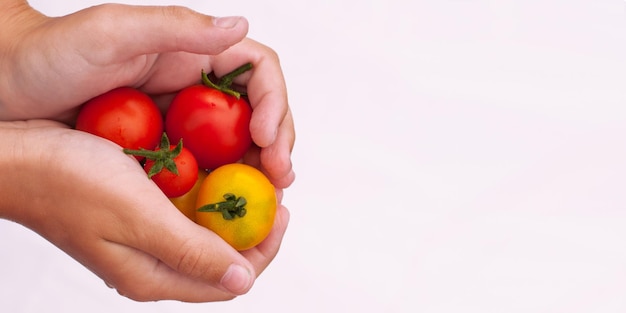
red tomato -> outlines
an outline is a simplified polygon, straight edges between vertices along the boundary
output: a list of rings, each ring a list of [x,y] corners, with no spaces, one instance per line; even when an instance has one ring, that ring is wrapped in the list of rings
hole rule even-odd
[[[162,115],[156,105],[149,96],[135,89],[128,87],[122,87],[110,91],[94,98],[84,104],[78,115],[75,128],[111,140],[124,148],[133,149],[143,148],[152,150],[158,145],[164,126]]]
[[[198,179],[198,165],[193,155],[188,149],[181,147],[180,153],[170,160],[174,162],[177,173],[171,171],[167,164],[161,165],[162,166],[151,178],[155,183],[168,198],[178,197],[183,195],[190,191]],[[149,174],[155,165],[159,160],[147,158],[144,167],[145,172]],[[175,150],[176,146],[170,144],[170,151]],[[159,151],[159,149],[155,149],[155,151]]]
[[[243,97],[239,98],[226,94],[221,91],[202,85],[193,85],[180,91],[173,100],[166,114],[165,123],[166,131],[172,142],[176,142],[182,138],[186,147],[192,152],[196,159],[200,168],[205,169],[214,169],[222,165],[236,162],[241,159],[252,143],[249,127],[252,110],[249,104]]]

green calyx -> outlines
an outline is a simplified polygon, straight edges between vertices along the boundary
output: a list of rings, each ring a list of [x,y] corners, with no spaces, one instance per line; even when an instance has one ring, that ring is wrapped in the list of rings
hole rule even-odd
[[[220,78],[218,82],[214,83],[209,76],[203,69],[201,73],[202,77],[202,81],[205,86],[219,90],[224,93],[234,96],[238,99],[242,96],[246,96],[246,92],[239,92],[232,89],[232,84],[234,79],[245,72],[251,70],[253,66],[251,63],[246,63]]]
[[[197,209],[200,212],[221,212],[224,219],[227,220],[232,220],[237,217],[244,217],[247,212],[245,207],[247,203],[246,199],[243,197],[238,197],[232,193],[228,193],[223,195],[225,201],[209,204],[203,206]]]
[[[174,160],[181,152],[183,147],[182,138],[177,144],[174,149],[170,149],[170,143],[167,135],[163,133],[158,150],[148,150],[142,148],[138,150],[127,149],[123,149],[123,152],[130,155],[144,157],[147,159],[156,161],[147,174],[149,178],[159,173],[165,168],[176,175],[180,175]]]

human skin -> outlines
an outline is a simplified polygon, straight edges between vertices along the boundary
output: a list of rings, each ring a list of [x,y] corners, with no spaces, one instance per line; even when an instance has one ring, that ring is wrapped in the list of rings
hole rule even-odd
[[[132,86],[150,94],[164,111],[174,92],[197,81],[200,69],[214,72],[219,76],[246,62],[252,62],[254,70],[237,78],[236,83],[246,87],[253,110],[250,128],[255,145],[244,158],[245,162],[261,169],[277,188],[278,197],[295,179],[290,159],[295,133],[284,80],[277,55],[272,49],[245,37],[249,26],[243,17],[218,19],[180,7],[129,6],[108,4],[90,8],[63,17],[49,18],[30,8],[26,1],[0,0],[0,121],[0,134],[3,144],[0,154],[0,166],[4,169],[0,181],[0,217],[17,222],[35,231],[83,264],[123,295],[138,301],[170,299],[194,302],[225,300],[247,293],[256,278],[270,263],[278,251],[289,220],[288,210],[279,204],[275,225],[269,237],[257,247],[238,253],[213,233],[195,224],[180,213],[153,183],[149,181],[134,159],[121,153],[121,148],[109,141],[71,128],[80,105],[90,98],[119,86]]]

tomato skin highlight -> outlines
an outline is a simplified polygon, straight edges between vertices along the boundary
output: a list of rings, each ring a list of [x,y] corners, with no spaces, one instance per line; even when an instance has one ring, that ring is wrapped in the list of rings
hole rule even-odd
[[[88,101],[82,106],[77,118],[75,128],[110,140],[126,149],[154,149],[158,144],[164,128],[164,122],[160,110],[149,96],[140,91],[130,87],[120,87],[93,98]]]
[[[220,212],[204,212],[196,211],[196,223],[213,231],[238,251],[247,250],[257,245],[267,237],[272,229],[276,213],[277,201],[275,188],[264,174],[254,167],[238,163],[234,163],[222,166],[209,173],[200,187],[196,207],[199,208],[205,205],[219,202],[224,200],[224,195],[230,193],[246,199],[246,214],[242,217],[236,217],[231,220],[226,220]]]
[[[237,98],[212,88],[201,85],[193,85],[182,90],[175,96],[166,114],[165,123],[165,129],[171,141],[176,142],[182,138],[186,148],[190,150],[196,158],[200,169],[214,169],[225,164],[234,163],[241,159],[252,143],[249,126],[252,113],[252,109],[244,98]]]

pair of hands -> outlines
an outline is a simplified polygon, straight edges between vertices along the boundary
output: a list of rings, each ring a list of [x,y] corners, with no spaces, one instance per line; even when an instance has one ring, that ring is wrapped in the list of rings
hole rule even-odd
[[[257,247],[240,253],[230,247],[216,235],[184,217],[146,176],[134,159],[123,154],[118,146],[108,141],[70,128],[80,105],[91,98],[119,86],[133,86],[151,95],[164,110],[176,91],[197,82],[200,69],[221,75],[246,62],[253,62],[254,70],[238,77],[236,83],[246,86],[253,109],[251,132],[256,146],[249,151],[243,161],[265,171],[280,195],[294,180],[290,157],[295,138],[293,122],[288,105],[285,83],[276,53],[268,47],[247,38],[247,21],[240,17],[216,19],[181,7],[140,7],[110,4],[89,8],[64,17],[48,18],[31,9],[25,1],[0,1],[4,31],[0,36],[0,117],[0,134],[6,147],[0,151],[0,165],[6,169],[0,179],[0,216],[17,222],[35,231],[80,262],[125,296],[140,301],[171,299],[194,302],[226,300],[248,292],[256,278],[268,265],[277,253],[289,219],[288,209],[279,204],[274,228],[268,238]]]

